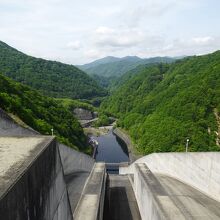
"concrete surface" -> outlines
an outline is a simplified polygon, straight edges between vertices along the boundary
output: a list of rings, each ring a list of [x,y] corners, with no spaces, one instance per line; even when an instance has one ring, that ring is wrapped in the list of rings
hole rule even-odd
[[[41,136],[31,137],[23,137],[0,137],[0,159],[1,163],[0,164],[0,199],[8,189],[19,177],[22,173],[26,172],[27,167],[28,167],[32,164],[34,159],[44,150],[45,150],[48,145],[54,139],[50,137]]]
[[[104,196],[105,198],[105,187],[106,181],[105,164],[103,163],[95,163],[95,164],[91,173],[84,188],[82,195],[78,204],[76,208],[73,216],[74,220],[102,220],[103,218]]]
[[[74,212],[77,205],[79,201],[85,185],[88,178],[90,174],[89,172],[83,171],[78,171],[80,172],[75,172],[71,174],[66,175],[64,176],[66,185],[67,185],[68,194],[71,207],[72,211],[73,212]]]
[[[0,108],[0,135],[3,136],[8,136],[19,135],[24,136],[31,135],[35,135],[39,134],[38,132],[34,131],[35,130],[29,128],[25,128],[18,124],[4,111]]]
[[[91,124],[99,119],[97,118],[93,118],[95,119],[87,120],[79,120],[80,123],[83,128],[88,127],[91,125],[93,125]]]
[[[205,195],[204,194],[188,185],[181,182],[171,177],[166,176],[162,175],[157,175],[156,177],[164,188],[166,192],[177,207],[183,215],[187,220],[193,219],[198,220],[207,219],[205,220],[212,219],[220,219],[220,202],[218,202]]]
[[[82,153],[76,151],[62,144],[58,143],[59,150],[56,156],[57,160],[60,164],[60,169],[59,174],[54,182],[55,185],[51,186],[51,190],[49,191],[49,195],[47,195],[51,198],[47,201],[52,204],[56,205],[57,200],[53,198],[54,194],[56,197],[56,191],[65,189],[60,200],[59,206],[57,205],[59,211],[55,213],[53,218],[54,220],[61,219],[63,220],[68,219],[72,219],[72,214],[74,211],[82,193],[84,186],[89,175],[94,165],[94,159]],[[8,169],[7,167],[13,167],[12,171],[18,175],[14,177],[9,171],[8,178],[4,175],[4,179],[0,179],[0,196],[7,189],[9,188],[15,180],[23,171],[21,168],[23,164],[27,169],[28,165],[28,161],[31,163],[33,162],[33,155],[32,148],[35,149],[35,145],[37,145],[37,142],[32,140],[39,140],[43,137],[38,133],[30,129],[25,128],[18,124],[6,113],[0,109],[0,135],[3,136],[14,135],[18,136],[16,140],[11,143],[11,147],[7,146],[4,150],[0,148],[2,154],[0,153],[0,175]],[[50,158],[45,158],[45,162],[53,159],[53,154]],[[30,155],[30,160],[24,160],[21,158],[28,158]],[[6,146],[1,140],[0,145]],[[32,136],[28,137],[22,139],[23,136]],[[40,149],[44,144],[39,144]],[[59,190],[54,188],[58,187],[57,184],[59,184]],[[47,171],[43,170],[42,175]],[[21,145],[18,150],[17,145]],[[35,206],[35,203],[32,203],[33,207]],[[48,137],[48,141],[52,138]],[[4,154],[8,152],[8,156]],[[1,170],[1,167],[4,167],[4,169]],[[37,181],[35,176],[34,181]],[[21,167],[18,166],[20,162]],[[42,176],[38,174],[39,178]],[[71,205],[71,210],[70,210],[69,206]],[[51,218],[45,218],[48,219],[53,219]],[[11,166],[14,164],[16,166]],[[32,179],[29,181],[33,181]]]
[[[134,182],[134,186],[133,186],[135,194],[140,211],[142,220],[159,220],[163,219],[172,220],[186,220],[213,219],[215,220],[220,219],[220,202],[214,200],[203,193],[192,187],[178,180],[168,176],[159,174],[155,175],[151,172],[149,168],[143,163],[135,163]]]
[[[95,161],[94,159],[87,155],[80,152],[74,150],[62,144],[59,144],[59,149],[63,168],[65,181],[67,186],[68,193],[71,206],[72,212],[74,212],[77,204],[78,203],[87,179],[94,165]]]
[[[106,196],[105,205],[104,220],[141,220],[140,215],[134,193],[127,175],[126,176],[110,174],[109,175],[107,182]]]
[[[43,141],[35,145],[28,155],[23,155],[23,163],[15,163],[5,174],[3,184],[1,180],[0,203],[0,218],[6,220],[44,220],[42,219],[51,220],[72,220],[72,216],[65,183],[62,166],[56,142],[52,137],[35,137],[43,140]],[[30,137],[19,137],[24,140],[18,143],[22,143],[22,148],[25,148],[25,144],[29,145],[26,139],[30,140]],[[7,183],[4,181],[7,180]]]
[[[95,117],[94,116],[93,112],[86,109],[80,108],[75,108],[73,112],[77,119],[82,120],[91,120]]]
[[[76,151],[69,147],[59,143],[59,151],[66,182],[70,201],[73,212],[78,202],[84,186],[87,179],[95,162],[92,158],[87,155],[80,152]],[[31,129],[25,128],[15,122],[7,113],[0,109],[0,136],[11,136],[15,135],[19,137],[20,136],[31,136],[32,139],[18,139],[18,143],[15,139],[10,149],[8,148],[10,147],[4,148],[4,152],[7,153],[6,150],[7,149],[12,152],[6,156],[1,152],[0,157],[1,164],[0,165],[0,177],[2,172],[1,167],[4,167],[4,170],[7,170],[7,164],[11,166],[10,162],[17,163],[20,157],[22,163],[22,157],[25,156],[24,153],[28,154],[29,153],[28,149],[32,150],[30,149],[33,145],[30,145],[29,141],[33,142],[33,138],[36,140],[40,140],[41,138],[39,133]],[[24,142],[23,149],[22,145],[21,140]],[[20,145],[19,149],[16,145]],[[3,144],[2,140],[0,144],[4,145]],[[8,160],[4,160],[5,157]],[[22,153],[22,148],[24,151]]]
[[[134,183],[133,187],[134,191],[136,197],[142,220],[157,220],[168,219],[170,218],[165,218],[165,213],[163,209],[162,205],[158,198],[163,198],[167,200],[169,202],[169,198],[167,196],[165,191],[159,182],[152,173],[146,166],[145,164],[136,164],[134,170],[135,168],[134,177]],[[175,208],[175,204],[169,203],[169,207],[169,210],[173,210],[176,214],[176,219],[181,220],[182,220],[181,215]]]
[[[48,138],[44,137],[30,137],[26,138],[16,137],[0,137],[0,162],[1,160],[0,169],[0,178],[3,178],[7,171],[9,173],[9,169],[13,167],[20,167],[21,165],[31,153],[37,146],[43,144],[43,142],[47,141]]]
[[[76,151],[73,149],[69,147],[59,143],[59,149],[65,175],[67,175],[71,174],[75,172],[81,171],[85,171],[90,172],[92,169],[94,165],[95,161],[93,158],[83,153]]]
[[[134,173],[134,164],[137,163],[145,163],[154,174],[162,174],[173,177],[197,189],[218,201],[220,201],[220,152],[197,152],[195,153],[154,153],[138,159],[135,163],[126,168],[126,167],[120,168],[119,171],[121,174]]]

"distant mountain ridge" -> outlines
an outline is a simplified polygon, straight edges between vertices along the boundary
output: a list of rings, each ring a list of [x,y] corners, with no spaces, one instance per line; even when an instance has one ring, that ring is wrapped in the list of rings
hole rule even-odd
[[[146,64],[157,63],[170,63],[175,61],[176,59],[175,58],[167,57],[158,57],[146,58],[142,59],[142,58],[135,56],[128,56],[120,58],[116,57],[108,56],[88,64],[78,66],[78,69],[79,68],[84,71],[90,75],[96,75],[100,77],[119,77],[126,73],[127,72],[135,68],[140,65]]]
[[[57,97],[65,97],[77,99],[90,99],[96,97],[104,96],[106,93],[93,79],[84,72],[76,67],[72,65],[64,64],[59,62],[46,60],[29,56],[11,47],[4,42],[0,41],[0,72],[4,75],[17,81],[30,86],[46,95]]]

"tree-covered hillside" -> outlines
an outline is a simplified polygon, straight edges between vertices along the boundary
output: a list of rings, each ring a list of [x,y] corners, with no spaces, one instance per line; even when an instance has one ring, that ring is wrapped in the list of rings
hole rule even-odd
[[[83,70],[87,73],[91,75],[97,75],[97,76],[109,78],[110,77],[119,77],[138,66],[139,65],[144,64],[159,63],[157,62],[169,63],[174,61],[175,59],[167,57],[158,57],[143,59],[140,58],[135,56],[129,56],[121,58],[111,57],[107,57],[88,64],[83,65],[78,67]]]
[[[106,93],[94,80],[85,73],[74,66],[65,64],[58,62],[41,59],[28,56],[20,52],[4,43],[0,41],[0,73],[17,81],[30,86],[33,88],[43,92],[43,94],[55,97],[60,97],[79,98],[88,99],[105,95]]]
[[[119,118],[118,125],[127,130],[137,145],[139,151],[145,154],[155,152],[184,151],[185,147],[186,139],[190,138],[190,151],[206,151],[219,150],[220,148],[217,138],[217,120],[216,113],[220,115],[220,51],[211,54],[202,56],[186,58],[178,61],[173,64],[160,64],[140,69],[140,72],[129,78],[109,97],[102,103],[102,109],[106,111],[114,114]]]
[[[54,133],[58,138],[58,140],[67,145],[85,152],[88,150],[87,145],[86,138],[83,132],[83,130],[79,123],[70,111],[63,107],[64,106],[54,99],[42,95],[38,92],[30,88],[12,80],[0,74],[0,108],[4,109],[6,112],[11,113],[17,116],[24,122],[28,125],[42,134],[51,134],[51,129],[54,128]]]

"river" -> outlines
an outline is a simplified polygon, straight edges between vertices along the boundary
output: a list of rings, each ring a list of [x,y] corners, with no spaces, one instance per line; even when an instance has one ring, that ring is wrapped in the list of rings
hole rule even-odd
[[[107,134],[98,136],[93,136],[91,137],[98,141],[98,147],[95,159],[97,160],[95,161],[103,161],[107,163],[113,163],[128,162],[129,160],[127,145],[125,144],[123,140],[122,140],[114,134],[113,133],[111,129]]]

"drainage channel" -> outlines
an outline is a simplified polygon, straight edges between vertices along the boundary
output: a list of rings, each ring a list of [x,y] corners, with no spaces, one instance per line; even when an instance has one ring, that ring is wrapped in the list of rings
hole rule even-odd
[[[138,207],[134,193],[129,179],[127,175],[123,175],[113,174],[108,173],[108,175],[106,183],[105,202],[104,207],[103,220],[141,220],[141,219]]]

